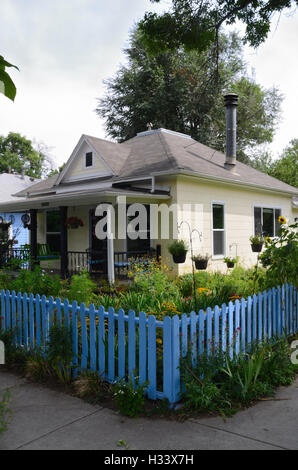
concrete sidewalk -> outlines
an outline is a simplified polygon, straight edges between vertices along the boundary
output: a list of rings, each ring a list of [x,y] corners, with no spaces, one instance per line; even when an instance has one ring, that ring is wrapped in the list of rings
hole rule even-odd
[[[130,450],[205,450],[236,449],[249,450],[298,449],[298,378],[293,386],[279,390],[274,401],[262,401],[252,408],[240,412],[225,422],[220,417],[195,419],[182,423],[160,419],[131,419],[123,417],[112,411],[98,406],[92,406],[79,399],[54,391],[42,386],[28,383],[24,379],[0,370],[0,391],[9,388],[11,392],[10,408],[12,409],[12,417],[7,431],[0,436],[0,450],[120,450],[117,444],[119,440],[125,441]]]

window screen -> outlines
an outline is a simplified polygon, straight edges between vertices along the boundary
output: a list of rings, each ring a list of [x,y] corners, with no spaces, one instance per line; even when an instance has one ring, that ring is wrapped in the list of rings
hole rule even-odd
[[[224,211],[224,205],[220,204],[213,204],[213,256],[224,256],[225,252],[225,234]]]
[[[49,211],[47,212],[46,213],[46,242],[49,246],[52,252],[60,252],[60,224],[61,216],[60,211]]]
[[[279,231],[280,227],[278,220],[281,215],[281,209],[268,208],[254,207],[254,217],[255,235],[260,235],[272,237],[277,236]]]

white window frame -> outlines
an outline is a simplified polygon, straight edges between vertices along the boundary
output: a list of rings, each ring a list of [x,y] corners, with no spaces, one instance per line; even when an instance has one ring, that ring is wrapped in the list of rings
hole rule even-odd
[[[281,206],[277,206],[269,204],[259,203],[261,204],[254,203],[252,209],[252,233],[254,237],[256,235],[255,230],[255,208],[259,208],[262,209],[261,214],[261,223],[263,227],[263,209],[267,209],[280,210],[281,216],[283,216],[283,209]],[[274,215],[274,232],[275,230],[275,213]],[[270,238],[274,238],[273,239],[277,238],[277,234]]]
[[[224,201],[214,200],[212,201],[211,202],[211,237],[212,255],[212,259],[216,260],[219,259],[224,259],[226,255],[227,250],[226,247],[227,242],[226,225],[226,202]],[[224,228],[222,229],[214,229],[213,207],[215,205],[219,205],[223,206],[224,214]],[[224,245],[224,253],[221,255],[215,255],[214,252],[214,234],[215,230],[217,232],[223,232],[224,234],[223,247]]]

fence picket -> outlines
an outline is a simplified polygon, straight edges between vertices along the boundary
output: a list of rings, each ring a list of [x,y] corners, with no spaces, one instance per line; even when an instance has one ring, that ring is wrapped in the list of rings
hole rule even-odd
[[[251,346],[252,338],[252,298],[249,296],[247,300],[247,304],[246,308],[247,314],[247,323],[246,321],[247,329],[247,350],[249,350]]]
[[[166,398],[171,402],[172,402],[173,381],[172,366],[173,355],[172,350],[172,321],[170,317],[166,316],[163,322],[164,326],[163,331],[163,391]]]
[[[228,338],[229,354],[231,359],[233,359],[234,353],[233,347],[234,345],[234,306],[232,302],[229,302],[228,311]]]
[[[11,291],[7,290],[5,295],[6,299],[6,329],[10,329],[11,327],[11,317],[10,300],[10,292]]]
[[[188,316],[185,314],[184,313],[181,317],[181,355],[183,358],[187,356],[188,348]]]
[[[81,303],[80,308],[80,320],[81,338],[82,344],[81,365],[81,370],[87,370],[88,362],[88,339],[87,332],[86,311],[86,307],[84,303]]]
[[[28,345],[28,307],[27,296],[26,292],[23,296],[23,338],[24,346],[27,347]]]
[[[246,349],[246,302],[242,297],[241,302],[241,321],[240,325],[241,331],[241,353],[245,353]]]
[[[96,328],[95,311],[95,307],[92,303],[89,308],[89,324],[90,346],[90,370],[94,373],[97,369],[97,357],[96,336]]]
[[[130,310],[128,314],[128,374],[132,381],[134,381],[135,372],[136,366],[136,341],[135,322],[135,318],[136,316],[134,311]]]
[[[148,319],[148,379],[149,383],[148,388],[148,398],[155,400],[156,398],[156,320],[154,315],[150,315]]]
[[[172,318],[172,372],[173,376],[172,383],[173,388],[172,395],[172,402],[178,401],[180,397],[180,333],[180,321],[178,315],[177,315]]]
[[[34,310],[34,298],[33,294],[30,294],[29,301],[29,335],[30,347],[33,348],[34,348],[35,344],[35,334],[34,336],[35,331]]]
[[[208,356],[211,355],[213,345],[212,326],[212,321],[213,315],[212,311],[210,307],[208,307],[207,310],[207,350],[207,354]]]
[[[191,312],[190,317],[190,335],[191,349],[191,353],[192,365],[195,367],[197,363],[197,336],[196,332],[197,328],[197,316],[195,312]]]
[[[22,322],[23,318],[22,313],[22,296],[20,292],[17,295],[17,341],[19,346],[23,345],[22,344]]]
[[[202,309],[199,313],[199,353],[201,356],[204,352],[205,344],[205,315],[203,310]]]
[[[263,312],[262,305],[263,301],[263,297],[261,293],[259,293],[257,298],[258,300],[258,309],[257,307],[258,312],[257,316],[258,328],[258,339],[260,343],[262,340],[263,327],[262,320]]]
[[[140,312],[139,317],[139,369],[140,385],[143,385],[147,380],[147,324],[147,316],[145,312]]]
[[[103,306],[101,306],[98,311],[98,355],[99,371],[100,375],[104,376],[105,374],[106,368],[105,363],[106,361],[105,348],[106,341],[105,343],[105,311]]]
[[[78,366],[79,362],[78,351],[78,303],[75,301],[73,301],[72,306],[72,311],[71,315],[72,323],[72,331],[73,351],[73,363],[74,369],[73,373],[74,377],[76,377],[78,373]]]
[[[223,304],[221,309],[222,323],[221,321],[222,327],[222,353],[226,353],[227,347],[227,308],[225,304]]]
[[[257,308],[258,304],[257,300],[258,300],[256,295],[254,293],[253,298],[253,315],[252,313],[253,318],[252,333],[252,337],[253,343],[255,343],[257,339]]]
[[[235,350],[236,356],[238,356],[240,352],[240,303],[238,299],[237,299],[235,303],[235,308],[234,306],[235,312]]]
[[[41,346],[41,318],[40,303],[41,303],[39,294],[37,294],[35,298],[35,311],[36,331],[36,344],[37,348],[40,348]]]
[[[4,290],[1,290],[1,330],[4,331],[6,330],[6,322],[5,305],[5,301],[6,295]]]
[[[109,381],[114,381],[115,377],[115,312],[114,310],[111,306],[108,311],[108,377]]]
[[[125,325],[124,312],[121,308],[118,313],[118,375],[119,379],[124,379],[125,377],[125,359],[126,355],[125,350]],[[141,327],[140,329],[140,343],[141,341]],[[140,321],[141,323],[141,318]],[[145,333],[146,335],[146,330]]]

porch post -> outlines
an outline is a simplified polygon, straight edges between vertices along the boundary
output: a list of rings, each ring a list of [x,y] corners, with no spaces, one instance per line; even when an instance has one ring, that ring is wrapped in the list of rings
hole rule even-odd
[[[68,234],[66,222],[67,220],[67,207],[63,205],[60,209],[61,218],[60,221],[60,251],[61,263],[60,267],[61,271],[61,276],[64,280],[67,276],[68,266],[68,239],[67,234]]]
[[[108,279],[111,286],[115,283],[115,279],[114,258],[114,235],[112,232],[112,221],[111,212],[109,209],[107,212],[107,251],[108,273]]]
[[[37,264],[37,209],[31,209],[30,212],[30,245],[31,265],[31,270],[33,270],[35,265]]]

